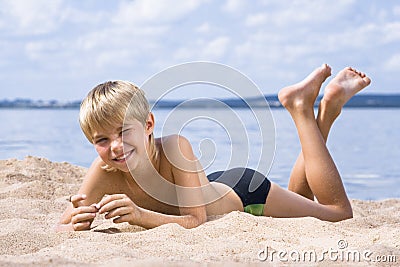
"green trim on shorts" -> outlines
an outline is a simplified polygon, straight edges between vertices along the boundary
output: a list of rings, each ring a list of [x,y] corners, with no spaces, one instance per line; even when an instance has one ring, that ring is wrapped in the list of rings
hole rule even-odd
[[[249,213],[256,216],[262,216],[264,212],[264,204],[251,204],[244,207],[244,212]]]

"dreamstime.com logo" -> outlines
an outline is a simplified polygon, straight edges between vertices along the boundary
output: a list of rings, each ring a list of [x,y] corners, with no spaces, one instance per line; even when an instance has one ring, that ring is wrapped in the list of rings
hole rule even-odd
[[[342,239],[337,242],[337,248],[330,248],[322,251],[310,250],[298,251],[300,250],[275,250],[267,246],[258,252],[257,256],[260,261],[279,262],[321,262],[325,260],[336,262],[360,262],[383,263],[397,263],[397,255],[379,255],[370,250],[363,250],[349,249],[347,241]]]

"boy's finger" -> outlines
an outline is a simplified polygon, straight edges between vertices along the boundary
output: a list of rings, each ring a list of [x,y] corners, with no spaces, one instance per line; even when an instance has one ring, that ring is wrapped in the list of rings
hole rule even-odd
[[[125,206],[125,202],[123,200],[119,199],[111,201],[110,202],[102,206],[98,212],[100,213],[98,214],[106,213],[104,212],[109,212],[118,208],[123,207]]]
[[[90,221],[94,219],[96,216],[96,214],[94,213],[86,213],[82,214],[79,214],[74,216],[71,220],[72,223],[75,224],[86,221]]]
[[[91,205],[90,206],[90,207],[94,207],[96,209],[96,213],[100,208],[100,207],[99,203],[95,203]]]
[[[89,229],[91,222],[79,222],[81,223],[73,224],[73,227],[75,231],[80,231]]]
[[[81,207],[74,208],[71,213],[73,217],[74,216],[79,214],[88,213],[97,213],[98,210],[93,206],[79,206]]]
[[[112,194],[114,195],[109,195],[103,198],[99,203],[95,204],[95,207],[99,210],[105,205],[115,200],[124,198],[126,196],[123,194]]]
[[[73,195],[70,197],[70,201],[74,207],[75,208],[79,207],[80,205],[80,203],[79,202],[87,198],[88,197],[84,194],[76,194],[78,195]]]

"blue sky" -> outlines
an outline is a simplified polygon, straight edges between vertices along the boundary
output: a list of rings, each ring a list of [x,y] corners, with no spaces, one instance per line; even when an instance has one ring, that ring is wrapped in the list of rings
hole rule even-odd
[[[125,1],[91,0],[80,1],[66,0],[0,0],[0,99],[13,99],[18,97],[38,99],[80,100],[96,85],[106,80],[128,80],[140,85],[149,77],[170,66],[185,62],[201,60],[219,62],[240,70],[254,81],[265,94],[274,94],[282,87],[300,80],[315,67],[325,62],[331,65],[334,73],[349,65],[360,69],[372,77],[373,82],[366,92],[373,93],[400,93],[398,81],[400,70],[400,1],[308,0],[289,1],[205,0],[147,0]]]

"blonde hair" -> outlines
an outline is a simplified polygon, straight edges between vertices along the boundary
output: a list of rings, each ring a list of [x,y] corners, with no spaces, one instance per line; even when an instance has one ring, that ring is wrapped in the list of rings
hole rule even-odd
[[[79,122],[82,130],[89,142],[93,143],[93,137],[95,129],[102,129],[109,128],[117,124],[123,124],[125,119],[136,119],[144,125],[145,125],[150,112],[148,100],[146,99],[144,91],[139,88],[135,85],[126,81],[108,81],[98,85],[90,91],[86,97],[82,102],[80,107]],[[157,158],[157,153],[153,132],[149,137],[149,158],[153,161]],[[105,169],[109,170],[113,169],[106,166]]]

